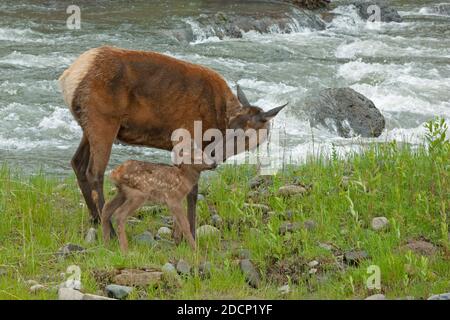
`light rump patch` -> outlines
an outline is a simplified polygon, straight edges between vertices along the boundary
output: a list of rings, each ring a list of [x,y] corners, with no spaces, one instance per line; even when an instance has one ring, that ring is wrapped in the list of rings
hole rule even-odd
[[[66,69],[58,80],[61,89],[63,94],[63,97],[67,106],[72,107],[73,97],[74,99],[74,94],[80,83],[84,78],[90,69],[97,56],[99,52],[99,48],[95,48],[87,51],[78,57],[70,67]]]

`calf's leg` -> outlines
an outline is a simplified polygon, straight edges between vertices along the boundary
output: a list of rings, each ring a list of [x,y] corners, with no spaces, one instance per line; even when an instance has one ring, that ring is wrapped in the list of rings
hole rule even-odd
[[[198,196],[198,184],[196,184],[188,195],[187,198],[187,205],[188,219],[190,227],[190,231],[193,238],[194,240],[196,236],[196,208]]]
[[[103,238],[106,245],[109,241],[111,236],[112,228],[111,230],[112,226],[111,218],[112,216],[119,207],[125,202],[126,198],[123,193],[119,190],[118,194],[110,201],[104,206],[102,213],[101,222],[102,220]]]
[[[177,224],[182,233],[183,233],[184,237],[192,248],[194,251],[196,248],[196,243],[194,238],[192,235],[189,224],[186,214],[181,202],[173,202],[169,204],[169,208],[174,218],[174,223]]]

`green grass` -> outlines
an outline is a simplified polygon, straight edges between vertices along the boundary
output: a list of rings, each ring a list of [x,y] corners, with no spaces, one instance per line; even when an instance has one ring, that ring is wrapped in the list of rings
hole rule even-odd
[[[448,229],[450,201],[450,148],[438,128],[429,128],[430,147],[413,148],[406,144],[389,143],[372,145],[344,160],[335,156],[310,158],[304,165],[290,166],[275,176],[273,185],[267,188],[270,193],[255,202],[268,205],[273,212],[267,216],[243,207],[250,191],[248,181],[257,174],[253,166],[223,166],[201,181],[201,191],[207,198],[198,205],[198,225],[210,224],[210,207],[214,207],[224,220],[221,240],[202,242],[195,254],[185,243],[167,248],[150,248],[133,242],[132,237],[148,229],[155,233],[163,224],[161,215],[141,210],[142,223],[127,226],[131,252],[123,257],[115,240],[106,248],[101,240],[89,245],[84,243],[84,236],[89,226],[88,213],[73,176],[63,181],[40,174],[26,177],[4,165],[0,171],[0,299],[57,299],[56,289],[31,294],[26,280],[32,279],[49,286],[61,283],[61,275],[71,264],[81,267],[84,292],[99,293],[103,288],[96,274],[122,267],[162,266],[166,262],[184,259],[194,266],[205,260],[210,261],[213,267],[211,277],[203,279],[197,273],[183,279],[178,287],[168,284],[136,290],[130,298],[192,299],[235,298],[314,299],[359,299],[375,293],[383,293],[389,298],[412,296],[419,299],[450,291],[450,274]],[[239,247],[250,250],[252,260],[261,273],[262,285],[258,290],[247,285],[236,261],[236,251]],[[292,221],[303,222],[308,219],[316,221],[316,228],[280,235],[277,228],[288,219],[285,214],[289,210],[293,212]],[[313,186],[307,195],[288,198],[277,197],[277,188],[294,181]],[[438,252],[428,257],[403,249],[408,240],[425,239],[436,246]],[[338,259],[341,253],[357,249],[366,250],[370,257],[356,266],[342,266]],[[69,242],[82,245],[88,249],[87,253],[75,255],[59,261],[55,256],[57,249]],[[366,285],[370,265],[379,266],[381,273],[381,289],[369,290]],[[370,227],[372,217],[383,216],[389,218],[390,228],[384,231],[373,231]],[[309,275],[306,264],[312,260],[320,261],[316,275]],[[292,291],[286,295],[281,295],[276,288],[289,283]],[[321,248],[318,243],[330,243],[337,249],[333,252]],[[109,198],[115,193],[108,185],[106,189]]]

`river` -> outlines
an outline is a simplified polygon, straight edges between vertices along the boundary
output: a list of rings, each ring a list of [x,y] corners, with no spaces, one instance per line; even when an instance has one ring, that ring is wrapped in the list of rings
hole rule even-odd
[[[353,7],[342,1],[334,1],[338,5],[334,10],[339,16],[327,24],[326,30],[317,31],[299,27],[293,22],[294,33],[282,34],[275,29],[269,34],[246,33],[242,39],[218,39],[196,25],[193,19],[203,13],[252,11],[279,10],[273,3],[241,3],[237,1],[174,1],[30,1],[2,0],[0,6],[0,160],[28,172],[35,172],[39,169],[59,175],[70,173],[70,160],[80,140],[81,131],[64,104],[56,79],[78,55],[88,49],[106,44],[133,49],[154,50],[210,67],[222,74],[233,88],[238,84],[243,87],[252,103],[267,109],[289,102],[289,108],[277,117],[273,126],[283,132],[283,154],[292,161],[302,161],[311,150],[327,150],[333,145],[341,152],[352,150],[356,145],[369,141],[405,140],[412,143],[420,143],[424,122],[438,115],[450,120],[450,17],[435,13],[432,8],[440,1],[389,1],[405,19],[403,23],[382,23],[377,25],[361,20]],[[312,130],[302,114],[302,103],[308,90],[319,88],[349,86],[369,97],[386,117],[386,129],[380,138],[372,139],[346,139],[338,137],[321,128]],[[114,145],[111,164],[130,158],[167,160],[169,154],[156,150]],[[66,27],[66,7],[77,3],[81,10],[81,30],[71,30]],[[169,30],[191,27],[195,40],[188,42],[176,40]]]

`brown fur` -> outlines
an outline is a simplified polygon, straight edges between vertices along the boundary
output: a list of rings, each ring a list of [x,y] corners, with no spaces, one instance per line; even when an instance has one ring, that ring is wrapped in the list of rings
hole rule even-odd
[[[164,204],[168,206],[174,218],[174,222],[178,230],[182,232],[185,238],[193,249],[196,247],[194,238],[190,231],[190,226],[186,215],[183,209],[183,200],[198,182],[201,170],[208,169],[202,165],[183,165],[179,167],[129,160],[111,172],[111,179],[117,187],[118,193],[115,198],[105,205],[102,215],[103,236],[106,243],[110,240],[111,224],[111,217],[115,214],[117,221],[120,247],[123,253],[126,253],[128,249],[128,243],[125,231],[126,220],[132,213],[147,202]],[[181,239],[180,234],[174,234],[178,243]]]
[[[126,144],[152,147],[171,151],[173,146],[171,136],[174,130],[182,128],[189,130],[193,136],[194,121],[202,121],[203,132],[212,127],[224,131],[230,127],[248,127],[251,119],[253,127],[268,127],[268,120],[254,115],[264,113],[260,108],[249,106],[243,108],[238,98],[233,94],[223,78],[210,69],[154,52],[135,51],[105,46],[87,51],[76,60],[61,76],[60,81],[64,97],[77,121],[83,129],[83,138],[72,160],[72,164],[81,190],[94,222],[99,222],[99,214],[104,206],[103,183],[104,175],[110,156],[112,145],[116,139]],[[195,234],[195,206],[198,189],[196,185],[188,197],[188,210],[192,233]]]

